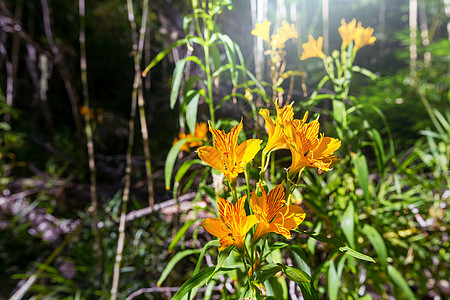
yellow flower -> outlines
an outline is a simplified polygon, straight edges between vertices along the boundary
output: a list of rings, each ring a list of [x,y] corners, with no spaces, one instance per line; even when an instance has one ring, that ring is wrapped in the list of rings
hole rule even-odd
[[[338,29],[339,34],[340,34],[343,41],[342,42],[342,47],[346,47],[348,44],[354,40],[356,28],[356,19],[354,19],[349,23],[347,24],[343,18],[341,21],[341,25]]]
[[[273,48],[278,49],[283,49],[285,46],[286,41],[292,38],[298,38],[298,33],[295,29],[295,25],[293,24],[289,25],[286,21],[282,20],[282,26],[278,29],[276,34],[272,35],[271,40],[271,44]]]
[[[369,27],[367,28],[362,27],[360,22],[358,25],[356,29],[354,40],[355,44],[354,48],[357,50],[365,46],[366,45],[373,45],[376,40],[376,37],[372,36],[374,29]]]
[[[200,123],[196,123],[195,126],[194,136],[193,136],[189,133],[187,134],[183,133],[179,133],[178,138],[174,138],[174,140],[172,144],[173,145],[177,142],[182,139],[186,139],[194,137],[195,138],[200,140],[197,140],[187,141],[181,146],[180,150],[182,151],[189,152],[191,148],[198,147],[204,144],[201,142],[207,140],[207,125],[204,121]]]
[[[286,127],[291,125],[294,120],[292,115],[294,114],[292,104],[287,105],[280,109],[276,102],[275,105],[277,111],[277,115],[276,119],[274,123],[270,117],[270,112],[266,109],[261,109],[259,113],[262,115],[265,120],[266,125],[266,129],[268,132],[268,136],[269,136],[267,144],[263,151],[264,154],[266,154],[272,150],[275,150],[287,148],[287,144],[284,135],[283,131]],[[304,117],[303,124],[306,119]]]
[[[238,136],[243,126],[241,121],[238,125],[231,129],[230,133],[226,134],[225,132],[213,128],[209,124],[209,129],[214,137],[214,147],[206,146],[200,147],[197,152],[200,158],[206,163],[212,167],[222,172],[227,178],[229,182],[235,181],[239,173],[243,173],[247,163],[253,160],[253,159],[260,149],[261,140],[257,139],[249,139],[238,145]]]
[[[256,22],[255,27],[251,32],[252,35],[261,37],[261,38],[269,44],[270,42],[269,33],[271,24],[272,23],[264,19],[263,23],[257,23]]]
[[[319,37],[316,41],[310,34],[308,42],[302,45],[303,50],[300,60],[304,60],[308,58],[315,57],[323,58],[324,57],[324,53],[322,51],[323,41],[323,37]]]
[[[258,221],[255,215],[251,215],[247,216],[245,212],[245,201],[247,196],[245,195],[239,199],[235,206],[225,199],[218,197],[217,204],[218,202],[218,209],[220,218],[209,218],[204,220],[201,224],[209,233],[219,238],[220,238],[220,244],[219,251],[225,250],[228,246],[233,245],[241,251],[243,251],[245,246],[245,237],[247,233]]]
[[[341,142],[337,139],[326,137],[322,134],[319,135],[319,123],[317,119],[311,122],[304,124],[299,123],[293,126],[288,126],[284,132],[292,155],[292,163],[289,169],[289,174],[297,174],[302,168],[307,167],[317,168],[321,170],[327,171],[331,170],[332,163],[338,161],[337,157],[333,153],[340,147]]]
[[[374,29],[369,27],[367,28],[362,27],[359,21],[357,25],[354,18],[348,25],[343,18],[341,21],[341,25],[338,29],[343,41],[342,43],[342,47],[346,47],[350,42],[354,41],[354,49],[355,51],[361,48],[366,45],[372,45],[376,41],[376,37],[372,36]]]
[[[252,194],[251,201],[251,206],[259,221],[253,240],[255,241],[269,233],[274,232],[283,235],[287,240],[291,238],[290,230],[295,229],[304,220],[306,215],[301,207],[294,205],[285,206],[285,192],[281,183],[272,190],[267,195],[264,189],[262,187],[262,197],[257,197],[255,193]]]

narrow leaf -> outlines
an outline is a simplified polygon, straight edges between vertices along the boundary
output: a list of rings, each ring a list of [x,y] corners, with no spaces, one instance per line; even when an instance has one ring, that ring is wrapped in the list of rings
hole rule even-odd
[[[207,282],[213,278],[216,273],[222,266],[225,261],[228,257],[234,247],[233,246],[229,246],[224,250],[220,252],[218,258],[216,267],[214,271],[210,276],[207,281]]]
[[[198,249],[189,249],[181,252],[179,252],[171,259],[162,273],[157,283],[159,287],[167,277],[178,262],[187,256],[198,253],[202,250]]]
[[[165,180],[166,190],[170,190],[171,183],[171,179],[176,159],[180,150],[181,146],[188,140],[186,139],[181,139],[171,147],[167,156],[165,166]]]
[[[368,170],[367,162],[365,157],[363,154],[359,153],[352,155],[352,157],[355,168],[359,184],[362,190],[367,203],[369,203],[370,198],[369,191]]]
[[[289,279],[296,282],[296,283],[305,282],[309,282],[311,281],[311,277],[305,272],[297,268],[290,266],[286,266],[283,270],[283,271],[287,277]]]
[[[194,271],[194,275],[198,273],[200,269],[202,260],[205,255],[207,250],[211,247],[217,247],[217,249],[220,245],[220,244],[219,240],[212,240],[205,244],[205,245],[202,250],[198,259],[196,267]]]
[[[174,237],[171,243],[168,248],[168,249],[170,253],[176,246],[179,240],[184,236],[186,232],[195,221],[196,220],[188,220],[178,231]]]
[[[348,205],[342,216],[341,221],[341,227],[345,236],[351,247],[354,247],[354,206],[352,201],[349,201]]]
[[[175,42],[158,54],[150,63],[145,69],[142,73],[143,74],[141,75],[145,77],[149,71],[165,57],[172,49],[181,45],[185,44],[186,40],[184,39],[182,39]]]
[[[179,300],[183,299],[183,297],[196,287],[200,287],[205,284],[208,278],[214,271],[215,273],[215,266],[213,266],[202,270],[197,274],[184,283],[173,297],[172,300]],[[230,271],[236,270],[233,268],[220,268],[216,273],[217,276],[225,274]],[[190,296],[194,296],[196,295],[192,295]]]
[[[416,298],[414,294],[410,288],[408,284],[401,274],[396,268],[391,265],[388,265],[387,269],[389,275],[397,286],[403,291],[406,296],[406,299],[414,300]]]
[[[331,260],[329,265],[328,274],[328,291],[329,299],[332,300],[337,300],[339,287],[341,283],[340,279],[338,276],[336,269],[334,265],[334,261],[332,260]]]
[[[186,57],[178,61],[174,70],[173,74],[171,91],[170,98],[170,105],[171,109],[173,109],[176,103],[176,101],[178,97],[179,91],[181,84],[182,77],[184,73],[184,69],[186,61]]]
[[[387,267],[387,249],[382,236],[380,234],[375,228],[367,224],[363,227],[362,231],[367,237],[370,243],[371,243],[375,250],[378,256],[380,261],[385,268]]]
[[[200,95],[197,91],[187,105],[186,110],[186,122],[188,127],[191,134],[194,135],[195,130],[195,126],[197,119],[197,112],[199,99]]]

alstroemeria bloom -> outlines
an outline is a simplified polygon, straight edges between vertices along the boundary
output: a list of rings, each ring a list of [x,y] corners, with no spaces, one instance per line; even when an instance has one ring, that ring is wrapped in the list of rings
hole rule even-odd
[[[355,50],[357,50],[365,46],[366,45],[373,45],[376,40],[376,37],[372,36],[374,29],[370,27],[365,28],[361,26],[361,22],[360,24],[359,22],[355,32],[354,43],[355,41]]]
[[[356,19],[354,19],[350,22],[347,24],[343,18],[341,21],[341,25],[338,29],[338,31],[342,39],[342,47],[346,47],[348,44],[354,40],[356,28]]]
[[[238,125],[231,129],[230,133],[226,133],[222,131],[212,128],[209,124],[209,129],[214,137],[214,147],[208,146],[204,146],[197,149],[198,155],[205,163],[222,172],[227,178],[229,182],[235,181],[239,173],[244,172],[247,163],[253,160],[253,159],[260,149],[261,140],[257,139],[247,139],[238,146],[238,137],[243,126],[241,121]]]
[[[197,147],[203,145],[203,140],[204,142],[207,138],[207,132],[208,128],[206,123],[204,122],[198,123],[198,121],[195,125],[194,137],[189,133],[187,134],[183,133],[179,133],[178,138],[175,138],[172,144],[174,145],[177,142],[182,139],[192,138],[193,137],[198,139],[200,140],[194,140],[187,142],[186,142],[181,146],[180,150],[182,151],[189,152],[191,148]]]
[[[251,215],[247,216],[245,212],[245,201],[247,196],[245,195],[239,199],[235,206],[225,199],[217,196],[218,209],[220,218],[209,218],[204,220],[201,224],[209,233],[219,238],[220,238],[220,244],[219,251],[225,250],[228,246],[233,245],[241,251],[243,251],[245,246],[245,237],[247,233],[258,221],[256,215]]]
[[[263,151],[264,155],[268,153],[272,150],[284,149],[288,147],[284,136],[283,129],[291,125],[294,120],[293,117],[294,113],[293,109],[292,104],[287,105],[280,109],[277,103],[275,104],[277,115],[275,122],[270,118],[270,113],[268,109],[261,109],[259,113],[265,120],[266,125],[266,129],[268,133],[268,141]],[[307,115],[305,117],[301,122],[305,122]]]
[[[318,37],[317,42],[310,34],[308,42],[303,44],[302,47],[303,51],[301,57],[299,59],[304,60],[308,58],[315,57],[323,58],[324,54],[322,50],[323,44],[323,37]]]
[[[326,171],[331,170],[331,164],[338,160],[336,156],[332,154],[340,147],[341,143],[337,138],[326,137],[322,134],[319,134],[319,123],[317,119],[309,123],[300,124],[286,128],[285,132],[286,140],[291,151],[292,157],[292,163],[289,169],[289,174],[295,174],[305,167],[311,167]]]
[[[270,42],[269,32],[270,30],[271,22],[264,20],[263,23],[257,23],[256,22],[255,27],[251,32],[252,35],[261,37],[263,40],[269,44]]]
[[[259,221],[253,240],[255,241],[269,233],[274,232],[283,235],[287,240],[291,238],[290,230],[296,229],[298,225],[302,223],[306,215],[301,207],[294,205],[285,206],[285,192],[281,183],[267,194],[263,188],[261,188],[262,192],[262,197],[257,197],[255,193],[252,194],[251,201],[251,205],[252,209]]]
[[[287,41],[292,38],[298,38],[298,33],[295,28],[294,24],[289,25],[286,21],[282,20],[282,26],[278,29],[276,34],[272,35],[271,40],[271,46],[275,49],[283,49],[285,46],[286,41]]]
[[[372,45],[376,41],[376,37],[372,36],[374,29],[369,27],[367,28],[362,27],[359,21],[357,25],[354,18],[348,25],[343,18],[341,21],[341,25],[338,29],[343,41],[341,46],[346,47],[350,42],[354,41],[354,49],[355,51],[367,45]]]

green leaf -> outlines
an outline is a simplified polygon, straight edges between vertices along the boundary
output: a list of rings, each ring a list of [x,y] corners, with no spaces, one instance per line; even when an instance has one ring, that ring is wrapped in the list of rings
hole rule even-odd
[[[305,252],[302,248],[297,245],[292,245],[288,247],[291,252],[295,261],[296,261],[299,268],[304,271],[309,275],[311,276],[311,270],[307,262],[307,257]]]
[[[192,290],[197,287],[199,287],[205,284],[207,280],[213,272],[218,276],[225,274],[228,272],[235,270],[234,268],[221,268],[215,272],[216,267],[214,266],[207,268],[202,270],[197,274],[184,283],[173,297],[172,300],[181,300],[187,294]],[[190,296],[194,296],[196,295],[192,295]]]
[[[207,250],[211,247],[220,247],[220,243],[219,240],[212,240],[205,244],[205,245],[202,250],[198,259],[196,267],[194,271],[194,275],[197,274],[200,269],[202,260],[205,255]]]
[[[368,168],[366,159],[364,155],[360,153],[351,156],[354,164],[359,184],[363,192],[367,204],[368,204],[370,200],[369,189],[368,172]]]
[[[181,252],[179,252],[171,259],[162,273],[157,283],[159,287],[167,277],[178,262],[187,256],[198,253],[202,250],[198,249],[189,249]]]
[[[304,230],[298,229],[293,231],[300,233],[306,234],[311,237],[322,242],[326,243],[331,244],[337,247],[340,251],[345,253],[356,258],[372,262],[375,262],[372,258],[357,251],[349,247],[339,240],[338,240],[334,238],[329,238],[321,234],[314,232],[309,232]]]
[[[387,270],[389,275],[397,286],[403,291],[406,296],[406,299],[412,299],[410,300],[416,299],[415,295],[414,295],[406,281],[401,274],[396,268],[391,265],[387,265]]]
[[[188,127],[191,134],[194,135],[196,122],[197,120],[197,113],[198,105],[200,94],[197,90],[196,92],[192,98],[187,105],[186,110],[186,122]]]
[[[224,250],[220,252],[218,257],[217,264],[215,270],[210,276],[207,281],[207,282],[213,278],[215,274],[222,266],[225,261],[228,257],[234,247],[233,246],[229,246]]]
[[[206,165],[202,160],[196,159],[192,159],[194,160],[189,160],[184,162],[180,167],[177,172],[175,176],[175,180],[176,182],[180,182],[190,167],[195,164]]]
[[[283,267],[279,265],[272,263],[271,263],[261,267],[261,268],[257,275],[257,280],[258,282],[263,284],[265,281],[272,277],[276,274],[283,269]]]
[[[373,141],[373,145],[374,151],[376,155],[377,160],[378,168],[381,174],[385,173],[384,172],[385,165],[386,161],[386,155],[384,149],[383,141],[381,136],[379,132],[375,129],[371,128],[373,129],[369,130],[369,134],[371,137]]]
[[[225,50],[225,52],[229,62],[231,63],[232,67],[230,71],[232,80],[234,87],[237,83],[237,80],[238,74],[236,70],[236,55],[235,50],[234,43],[229,36],[224,34],[218,33],[217,35],[219,39],[223,42]]]
[[[329,265],[328,274],[328,295],[330,300],[337,300],[339,287],[341,283],[340,278],[337,273],[336,269],[334,265],[334,261],[332,260],[331,260]]]
[[[165,180],[166,190],[170,190],[171,183],[171,179],[176,159],[180,150],[181,146],[188,140],[186,139],[181,139],[174,144],[169,151],[169,152],[166,159],[165,168]]]
[[[361,253],[347,246],[343,247],[340,247],[339,250],[344,253],[356,258],[367,261],[375,263],[375,260],[369,256]]]
[[[158,54],[150,63],[145,69],[142,74],[145,77],[147,73],[167,55],[173,48],[177,47],[186,43],[186,39],[182,39],[175,42]]]
[[[297,283],[304,282],[309,282],[311,281],[311,277],[305,272],[304,271],[294,267],[290,266],[285,266],[283,269],[284,274],[288,277],[287,278]]]
[[[178,231],[174,237],[171,243],[168,248],[168,249],[170,253],[177,244],[180,239],[184,236],[186,232],[193,223],[195,223],[196,220],[188,220]]]
[[[363,227],[362,231],[367,237],[370,243],[371,243],[375,250],[383,267],[386,268],[387,266],[387,249],[382,236],[380,234],[375,228],[367,224]]]
[[[312,280],[311,282],[303,282],[299,283],[300,288],[302,292],[302,295],[305,300],[319,300],[319,296],[315,288],[314,287]]]
[[[354,247],[354,206],[352,201],[350,200],[346,209],[343,214],[341,218],[341,227],[345,236],[351,247]]]
[[[181,84],[182,77],[184,73],[184,69],[186,61],[186,57],[178,61],[174,70],[173,74],[171,91],[170,96],[170,108],[173,109],[176,103],[176,101],[178,97],[179,91]]]

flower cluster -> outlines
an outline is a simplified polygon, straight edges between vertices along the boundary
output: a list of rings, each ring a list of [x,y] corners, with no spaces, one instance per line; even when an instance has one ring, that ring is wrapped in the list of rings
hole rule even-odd
[[[233,244],[240,251],[245,251],[245,236],[253,226],[257,225],[252,238],[252,243],[272,232],[278,233],[289,239],[291,235],[290,231],[296,228],[305,218],[305,214],[301,207],[287,203],[283,182],[267,193],[260,183],[261,196],[257,196],[256,192],[243,196],[239,200],[235,197],[235,205],[223,198],[217,196],[218,209],[220,218],[208,218],[200,224],[210,233],[220,239],[220,251]],[[334,153],[340,146],[340,140],[319,135],[319,124],[318,120],[307,123],[308,112],[304,115],[303,119],[294,119],[294,112],[291,104],[281,108],[275,103],[277,114],[274,122],[270,117],[270,113],[266,108],[259,111],[265,120],[268,133],[268,141],[262,152],[263,170],[265,158],[273,151],[279,149],[290,149],[292,156],[292,164],[288,171],[288,180],[294,176],[306,167],[316,168],[320,170],[329,171],[332,165],[337,159]],[[248,139],[238,145],[238,136],[243,127],[242,121],[228,133],[209,127],[210,132],[214,135],[214,146],[202,146],[197,151],[200,158],[207,164],[223,173],[227,179],[232,190],[236,188],[236,180],[239,174],[244,172],[246,167],[254,158],[260,149],[261,139]],[[245,211],[245,204],[247,197],[250,197],[250,206],[254,214],[247,215]]]
[[[282,20],[282,26],[278,29],[276,33],[269,38],[271,22],[264,20],[263,23],[257,23],[251,33],[252,35],[261,37],[273,50],[281,49],[285,48],[285,44],[289,39],[298,38],[298,33],[295,28],[294,24],[289,25],[286,21]]]
[[[354,51],[358,50],[366,45],[373,45],[377,38],[373,36],[374,29],[370,27],[365,28],[361,26],[361,21],[356,24],[356,20],[354,18],[348,25],[343,18],[341,21],[341,25],[338,29],[339,34],[341,35],[342,40],[342,46],[343,48],[352,42],[354,42]]]
[[[342,48],[346,47],[353,42],[353,53],[360,49],[366,45],[373,45],[377,38],[373,36],[374,29],[370,27],[365,28],[361,26],[361,22],[356,23],[356,21],[354,18],[350,23],[346,23],[345,19],[341,19],[341,26],[337,29],[342,39]],[[308,42],[302,45],[303,52],[300,58],[302,60],[313,57],[324,58],[325,56],[322,51],[323,43],[323,37],[318,37],[317,41],[310,35]]]
[[[207,134],[208,128],[206,123],[204,122],[200,122],[202,123],[196,123],[195,128],[194,134],[192,137],[192,134],[179,133],[178,138],[174,138],[173,144],[177,143],[180,140],[185,139],[189,139],[189,141],[187,141],[181,146],[180,150],[183,151],[188,152],[193,148],[198,147],[203,145],[203,140],[204,142],[207,138]]]
[[[257,227],[254,235],[252,241],[255,242],[269,233],[274,232],[282,235],[287,238],[291,238],[290,230],[297,228],[298,225],[302,223],[306,215],[301,207],[294,205],[286,205],[284,188],[281,183],[267,194],[262,188],[262,197],[257,197],[255,192],[252,193],[251,200],[251,207],[254,213],[250,215],[246,215],[245,210],[245,203],[247,196],[244,196],[234,205],[225,199],[217,196],[218,208],[220,218],[207,218],[200,224],[211,234],[220,238],[220,244],[219,251],[222,251],[231,245],[235,246],[239,251],[244,251],[245,247],[245,236],[252,227],[257,224]]]
[[[338,160],[334,153],[340,147],[341,143],[338,139],[327,137],[319,133],[319,124],[318,120],[306,123],[308,112],[304,115],[303,119],[294,119],[292,103],[280,109],[276,103],[277,115],[275,122],[273,122],[267,109],[261,109],[260,114],[264,117],[269,137],[268,142],[263,152],[263,156],[267,155],[271,151],[286,148],[290,149],[292,157],[292,162],[288,172],[291,176],[300,172],[305,167],[317,168],[324,171],[329,171],[332,164]]]

